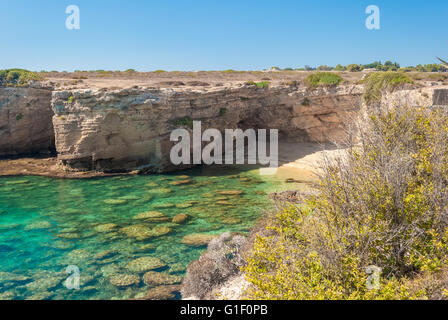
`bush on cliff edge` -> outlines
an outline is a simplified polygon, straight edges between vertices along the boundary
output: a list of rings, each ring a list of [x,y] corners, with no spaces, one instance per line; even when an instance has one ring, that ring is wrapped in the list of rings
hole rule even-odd
[[[365,86],[364,97],[365,102],[369,104],[381,100],[382,96],[385,91],[393,91],[399,87],[408,84],[414,84],[413,80],[411,79],[405,74],[401,72],[396,72],[391,71],[387,72],[377,72],[369,74],[363,81]]]
[[[306,85],[311,88],[316,88],[320,86],[329,87],[331,87],[339,85],[343,80],[341,76],[335,73],[329,72],[318,72],[308,76],[305,80]]]
[[[372,110],[359,125],[358,143],[349,142],[346,154],[334,160],[327,159],[316,195],[306,197],[300,205],[287,206],[270,218],[267,224],[270,232],[258,236],[244,270],[248,279],[253,285],[247,293],[249,298],[265,299],[445,299],[448,295],[448,119],[446,111],[400,107],[393,110]],[[373,270],[381,271],[372,275]]]
[[[0,85],[7,86],[21,86],[26,85],[32,80],[40,80],[41,76],[37,73],[22,69],[7,69],[5,70],[0,70]]]

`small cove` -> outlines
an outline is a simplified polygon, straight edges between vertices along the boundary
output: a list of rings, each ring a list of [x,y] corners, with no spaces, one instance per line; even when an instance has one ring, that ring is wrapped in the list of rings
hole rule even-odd
[[[226,231],[247,233],[256,221],[272,204],[267,194],[282,188],[282,181],[269,177],[260,176],[257,170],[233,167],[201,167],[173,174],[155,175],[121,176],[89,179],[58,179],[32,176],[0,178],[0,294],[3,298],[16,299],[122,299],[141,298],[153,285],[146,284],[143,280],[144,272],[151,271],[172,276],[168,282],[175,282],[184,275],[186,266],[192,261],[198,258],[205,248],[197,234],[204,235],[218,235]],[[67,278],[66,267],[75,265],[80,270],[80,290],[69,290],[63,284]],[[156,266],[144,265],[134,266],[145,257],[158,258]],[[188,219],[182,223],[173,223],[171,219],[180,214],[188,214]],[[146,212],[153,212],[149,216],[141,215]]]

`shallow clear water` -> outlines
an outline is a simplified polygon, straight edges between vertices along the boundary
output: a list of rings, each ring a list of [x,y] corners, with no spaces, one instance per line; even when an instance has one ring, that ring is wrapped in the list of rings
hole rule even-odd
[[[39,177],[0,177],[0,298],[17,299],[122,299],[143,297],[150,287],[141,280],[144,272],[132,270],[128,264],[140,257],[157,257],[167,266],[155,270],[170,275],[183,275],[188,264],[199,257],[204,248],[181,243],[184,236],[197,233],[220,234],[226,231],[247,232],[256,220],[271,204],[266,194],[278,184],[273,180],[263,180],[257,170],[247,171],[242,169],[205,167],[168,175],[124,176],[78,180],[68,180]],[[80,268],[80,290],[68,290],[63,283],[69,275],[65,271],[70,264]],[[124,274],[138,276],[140,280],[136,284],[117,286],[111,283],[114,276],[120,278]],[[156,211],[165,214],[159,221],[154,221],[134,218],[141,212]],[[128,226],[138,225],[139,230],[158,230],[160,234],[133,234]],[[171,222],[172,217],[182,212],[191,217],[185,223],[177,224]],[[224,190],[240,190],[242,194],[233,195],[219,194]],[[177,184],[180,180],[187,184]]]

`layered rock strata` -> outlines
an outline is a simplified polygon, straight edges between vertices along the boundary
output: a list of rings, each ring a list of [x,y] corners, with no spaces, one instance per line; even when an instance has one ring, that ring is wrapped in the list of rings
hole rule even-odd
[[[181,127],[191,130],[191,121],[196,120],[201,121],[202,129],[215,128],[221,131],[225,129],[279,129],[279,138],[291,141],[312,141],[321,142],[337,140],[342,137],[344,125],[353,113],[359,109],[361,104],[362,86],[343,86],[331,89],[319,89],[312,91],[305,88],[282,86],[267,88],[258,88],[253,85],[235,88],[200,90],[151,89],[139,88],[108,90],[103,89],[95,90],[86,89],[69,91],[53,91],[52,106],[55,114],[53,120],[58,158],[68,169],[83,170],[116,171],[142,169],[154,172],[168,171],[179,168],[172,166],[169,158],[170,150],[174,143],[170,141],[170,133],[175,129]]]
[[[181,169],[172,165],[169,159],[170,150],[175,142],[170,142],[170,133],[177,128],[184,128],[191,131],[192,120],[202,121],[202,129],[215,128],[222,132],[226,129],[279,129],[279,140],[294,142],[302,141],[321,142],[340,141],[344,136],[344,128],[361,107],[363,88],[357,84],[311,90],[303,87],[280,85],[267,88],[258,88],[252,85],[198,89],[199,88],[149,88],[141,87],[109,89],[80,89],[53,91],[47,88],[34,88],[0,87],[0,156],[19,155],[57,151],[59,163],[71,171],[123,172],[137,170],[158,172]],[[405,103],[414,106],[448,106],[448,88],[434,86],[383,94],[381,104],[391,106]]]
[[[51,108],[51,89],[33,88],[7,87],[0,87],[0,156],[25,155],[40,153],[47,154],[53,151],[55,147],[54,140],[54,131],[52,121],[53,112]]]

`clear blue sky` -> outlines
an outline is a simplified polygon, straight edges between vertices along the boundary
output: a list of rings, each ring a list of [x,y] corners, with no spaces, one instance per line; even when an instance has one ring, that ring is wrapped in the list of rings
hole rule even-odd
[[[368,1],[358,0],[183,0],[126,0],[0,0],[0,69],[18,67],[33,70],[89,70],[96,69],[121,70],[132,68],[142,71],[161,69],[170,70],[220,70],[224,69],[255,70],[267,68],[271,66],[292,67],[362,63],[389,59],[405,65],[436,63],[436,56],[448,57],[448,0],[372,0]],[[367,30],[365,26],[365,8],[371,4],[377,5],[381,10],[381,29],[376,31]],[[81,30],[70,30],[65,29],[66,7],[72,4],[78,5],[81,13]]]

